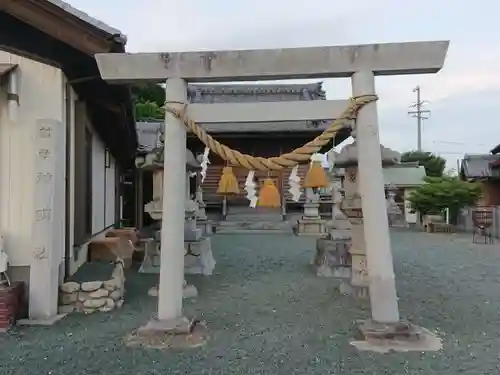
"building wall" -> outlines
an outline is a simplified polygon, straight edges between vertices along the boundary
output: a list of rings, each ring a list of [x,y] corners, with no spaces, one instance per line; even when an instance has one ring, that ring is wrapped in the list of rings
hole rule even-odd
[[[114,224],[115,218],[115,163],[114,159],[106,150],[104,143],[99,139],[98,135],[94,132],[93,140],[92,175],[93,180],[92,195],[93,198],[92,207],[93,216],[92,221],[92,232],[97,233]]]
[[[35,179],[34,172],[34,164],[36,152],[34,148],[34,140],[36,124],[41,119],[54,120],[59,128],[57,133],[64,135],[64,76],[60,70],[16,55],[0,51],[0,63],[12,63],[19,64],[20,74],[20,104],[17,121],[14,123],[9,120],[7,109],[7,102],[5,86],[0,91],[0,208],[0,232],[5,235],[5,244],[11,265],[16,266],[29,266],[31,262],[32,230],[31,226],[35,209],[34,194]],[[53,220],[58,237],[54,245],[56,253],[63,254],[64,238],[64,200],[56,200]],[[64,147],[58,147],[57,167],[64,171]],[[65,194],[64,178],[58,178],[55,187],[55,194]],[[63,137],[60,141],[65,142]]]
[[[30,305],[34,294],[46,293],[43,287],[30,288],[30,280],[38,280],[40,275],[50,274],[50,288],[54,289],[64,276],[64,261],[66,244],[66,178],[70,178],[69,189],[69,214],[68,246],[72,250],[75,244],[74,234],[75,216],[75,144],[82,141],[75,138],[75,102],[78,98],[72,89],[67,90],[67,81],[62,71],[54,67],[12,54],[0,50],[0,63],[13,63],[19,65],[19,90],[20,102],[17,121],[13,123],[8,117],[6,87],[0,86],[0,234],[4,236],[4,246],[9,258],[11,279],[25,281],[31,292]],[[36,164],[38,148],[36,144],[36,136],[41,121],[50,121],[57,135],[57,144],[54,151],[55,172],[53,189],[54,199],[51,216],[51,263],[49,269],[42,268],[33,255],[36,241],[33,228],[37,209],[41,208],[46,202],[36,202]],[[92,154],[92,173],[93,177],[92,196],[92,233],[104,235],[103,230],[115,222],[115,162],[111,155],[107,168],[105,162],[105,146],[94,131]],[[82,254],[76,260],[75,251],[70,251],[70,272],[74,273],[86,259],[86,254]],[[70,164],[70,174],[66,177],[66,124],[69,120]],[[51,313],[46,304],[38,312],[45,314]],[[43,303],[35,296],[33,304]],[[55,294],[43,297],[52,300]]]
[[[9,258],[9,271],[12,281],[24,281],[28,291],[30,317],[43,318],[54,315],[57,311],[57,301],[58,285],[64,276],[65,230],[65,197],[66,193],[65,178],[66,159],[65,142],[66,133],[65,124],[65,78],[61,70],[16,55],[0,51],[0,63],[11,63],[18,64],[19,107],[16,122],[9,118],[6,86],[0,88],[0,208],[0,232],[4,239],[4,248]]]
[[[500,205],[500,181],[488,181],[486,180],[481,182],[482,195],[478,202],[478,205],[487,206],[496,206]]]

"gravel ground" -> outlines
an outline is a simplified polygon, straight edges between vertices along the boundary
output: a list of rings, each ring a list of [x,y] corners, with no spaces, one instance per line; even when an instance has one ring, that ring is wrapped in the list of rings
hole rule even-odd
[[[156,281],[155,277],[129,273],[126,304],[120,312],[87,316],[71,315],[53,327],[22,328],[0,338],[0,375],[82,374],[133,375],[156,374],[237,374],[290,375],[294,374],[405,375],[461,374],[476,375],[500,373],[500,337],[497,332],[500,325],[500,253],[497,245],[472,245],[470,236],[394,232],[392,236],[402,316],[439,334],[445,343],[442,352],[385,354],[359,352],[349,344],[354,332],[354,320],[369,317],[369,310],[365,304],[340,295],[335,291],[330,280],[314,277],[307,265],[311,258],[315,240],[281,235],[231,235],[214,237],[213,246],[217,261],[216,274],[208,278],[194,277],[188,280],[198,286],[200,298],[185,304],[186,315],[200,317],[208,322],[211,338],[204,347],[180,352],[131,349],[122,344],[123,336],[147,321],[155,309],[155,299],[147,296],[147,289]]]

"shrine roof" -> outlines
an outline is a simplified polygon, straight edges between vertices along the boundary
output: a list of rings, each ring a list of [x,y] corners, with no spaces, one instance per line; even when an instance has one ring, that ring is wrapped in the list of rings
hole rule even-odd
[[[311,83],[283,84],[188,84],[188,100],[192,103],[233,103],[266,102],[326,100],[326,94],[322,87],[322,82],[315,82]],[[249,123],[245,122],[232,124],[224,123],[207,123],[201,125],[207,132],[226,135],[231,134],[240,136],[246,134],[295,134],[296,136],[313,137],[326,129],[329,125],[330,121],[287,121],[281,122]],[[138,141],[140,150],[145,147],[150,149],[156,145],[156,137],[163,120],[144,122],[137,122]],[[336,138],[335,144],[339,144],[349,136],[349,131],[342,130]]]
[[[287,84],[254,84],[192,84],[188,85],[188,98],[191,103],[234,103],[269,102],[295,101],[326,100],[326,94],[322,87],[322,82],[315,82],[311,83]],[[222,123],[218,123],[202,124],[203,128],[209,132],[216,133],[277,133],[281,132],[290,133],[304,132],[309,133],[319,133],[326,129],[330,122],[323,121],[288,121],[286,122],[246,123],[236,123],[232,124]]]
[[[476,154],[474,155],[465,155],[462,161],[460,174],[462,178],[467,179],[481,179],[498,178],[498,175],[495,175],[492,170],[492,164],[500,160],[500,155],[498,154],[493,155],[489,154]]]

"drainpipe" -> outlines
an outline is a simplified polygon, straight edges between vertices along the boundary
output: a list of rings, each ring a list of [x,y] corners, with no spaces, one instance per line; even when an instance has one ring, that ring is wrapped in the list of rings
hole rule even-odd
[[[19,71],[16,67],[9,73],[8,78],[7,96],[8,104],[8,115],[11,122],[17,122],[18,117],[19,97]]]

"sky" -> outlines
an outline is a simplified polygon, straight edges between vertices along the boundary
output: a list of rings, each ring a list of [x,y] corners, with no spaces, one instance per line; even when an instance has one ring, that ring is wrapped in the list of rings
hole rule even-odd
[[[402,152],[417,148],[417,132],[416,119],[407,114],[410,105],[415,102],[414,86],[420,85],[423,99],[429,102],[425,107],[432,112],[423,125],[423,149],[437,153],[448,160],[448,168],[456,168],[456,161],[466,153],[487,153],[500,142],[500,33],[498,17],[500,13],[500,2],[493,0],[460,1],[454,0],[422,0],[415,2],[396,0],[361,0],[353,1],[321,0],[141,0],[68,0],[71,5],[120,30],[128,37],[127,48],[129,52],[164,52],[204,50],[253,49],[321,46],[431,40],[451,40],[450,48],[444,68],[439,74],[383,77],[377,77],[376,87],[379,98],[379,121],[381,141],[385,146]],[[326,79],[323,86],[329,99],[343,99],[351,95],[350,81],[346,79]]]

